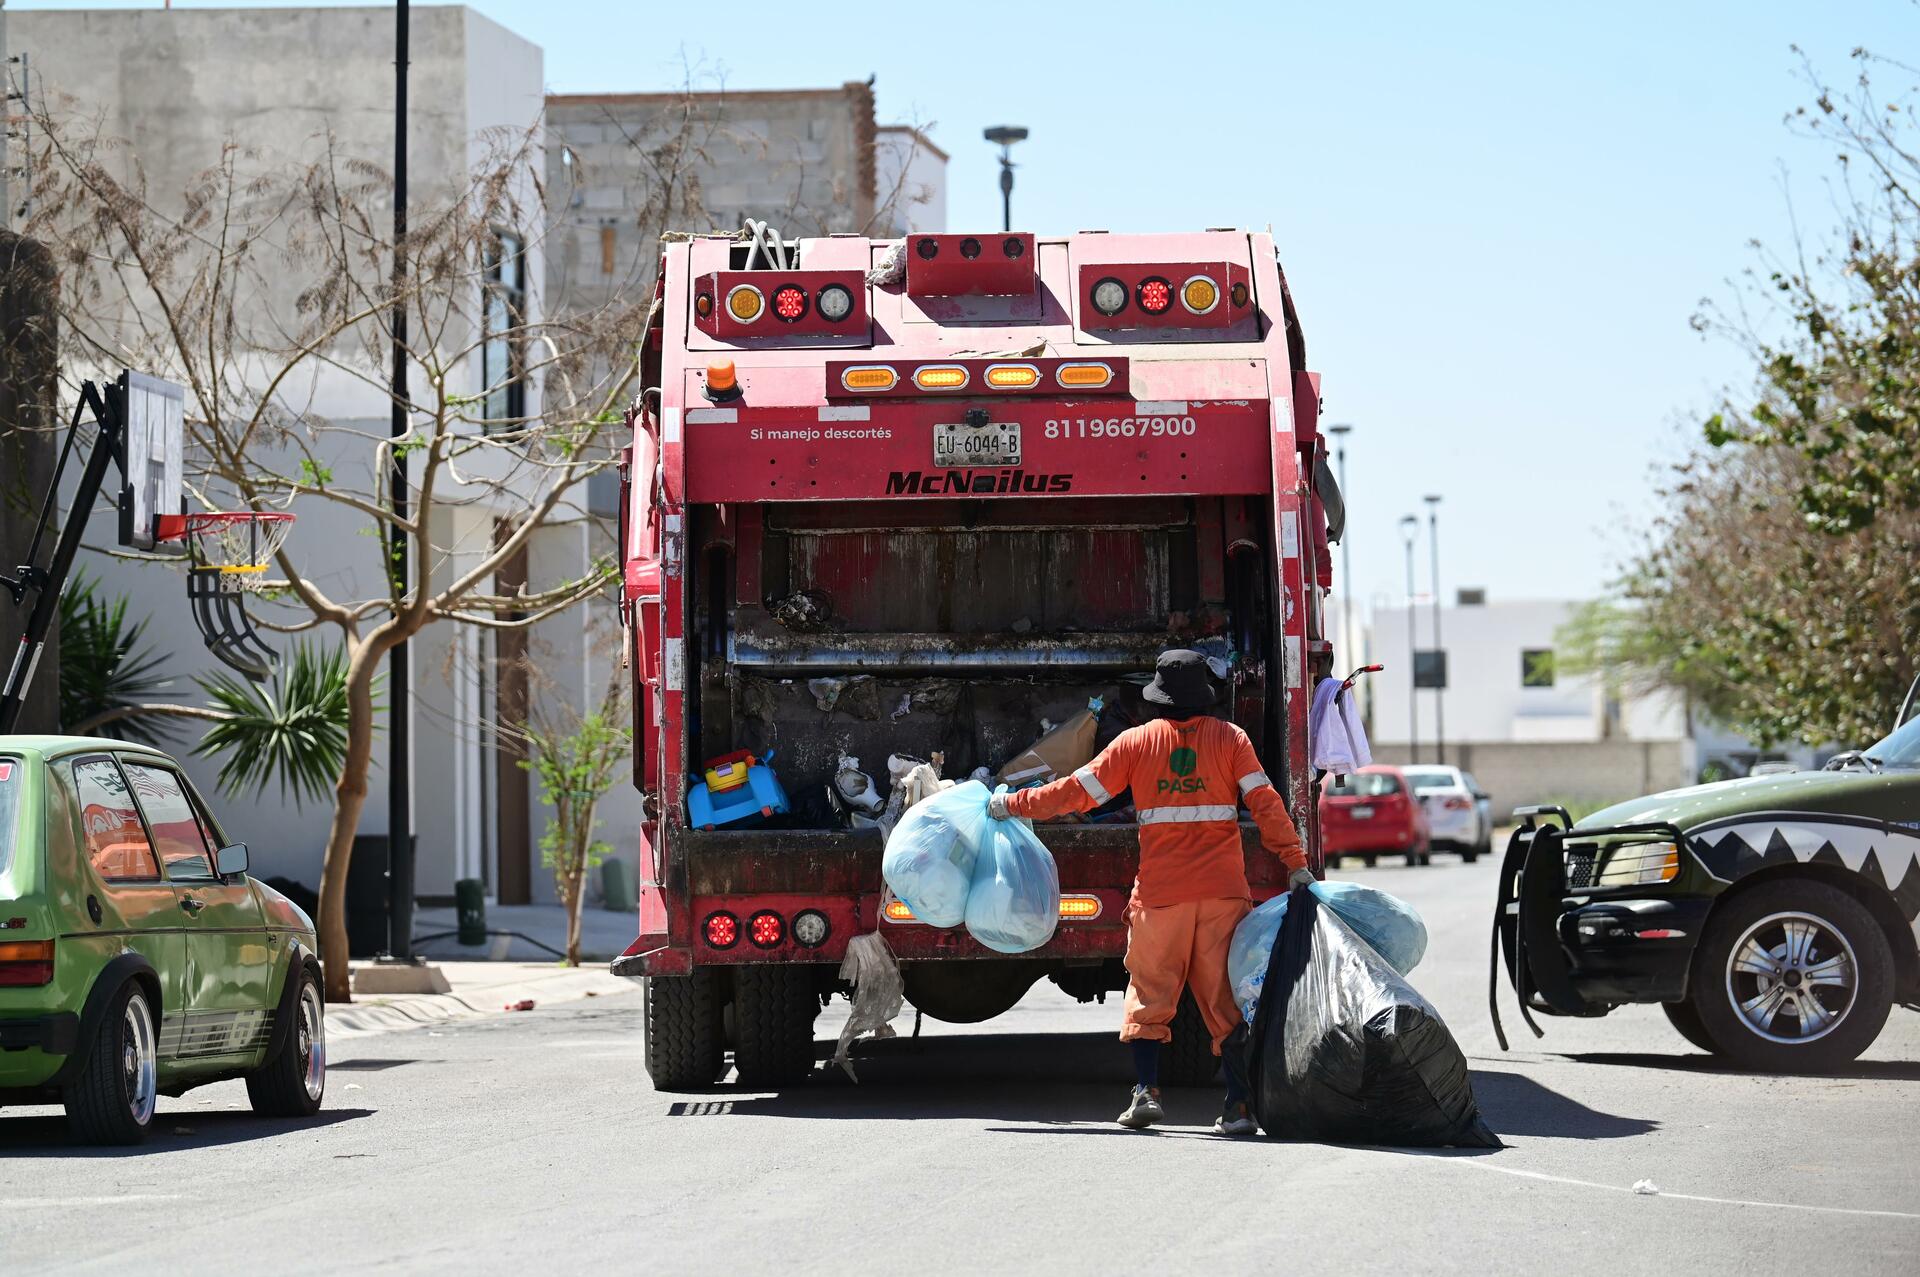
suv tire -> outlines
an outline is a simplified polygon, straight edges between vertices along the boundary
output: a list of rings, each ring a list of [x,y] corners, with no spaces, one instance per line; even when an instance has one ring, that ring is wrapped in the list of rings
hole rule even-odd
[[[1674,1029],[1692,1045],[1710,1054],[1717,1054],[1718,1050],[1701,1021],[1697,1010],[1689,1000],[1675,1003],[1662,1003],[1662,1009]]]
[[[83,1044],[88,1053],[78,1075],[63,1089],[63,1101],[73,1134],[85,1143],[99,1145],[127,1145],[141,1143],[149,1129],[157,1103],[157,1028],[147,993],[137,981],[128,980],[108,1002],[90,1043]]]
[[[739,1084],[751,1087],[775,1087],[800,1081],[811,1072],[814,1064],[812,1025],[821,1008],[815,986],[814,969],[809,965],[781,963],[744,966],[734,972],[735,1061]]]
[[[1828,1070],[1847,1064],[1873,1043],[1885,1023],[1892,1003],[1894,966],[1891,949],[1877,922],[1863,905],[1835,886],[1787,877],[1743,891],[1713,912],[1689,977],[1691,1003],[1718,1052],[1740,1067],[1758,1071],[1795,1072]],[[1796,1012],[1811,999],[1813,1027]]]
[[[1211,1036],[1190,991],[1183,990],[1176,1014],[1170,1026],[1172,1035],[1159,1063],[1162,1084],[1178,1087],[1205,1087],[1215,1084],[1220,1068],[1220,1058],[1213,1054]]]
[[[712,1086],[722,1073],[721,1003],[717,994],[715,974],[712,968],[696,968],[689,976],[649,977],[643,980],[644,1060],[647,1071],[657,1089],[670,1091],[697,1090]]]

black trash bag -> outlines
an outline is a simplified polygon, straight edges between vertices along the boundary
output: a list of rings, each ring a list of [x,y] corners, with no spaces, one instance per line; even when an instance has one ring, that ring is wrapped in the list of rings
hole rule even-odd
[[[1307,1141],[1411,1147],[1503,1147],[1479,1116],[1464,1056],[1436,1011],[1338,917],[1305,888],[1295,889],[1272,954],[1251,1034],[1250,1073],[1252,1112],[1268,1136]]]

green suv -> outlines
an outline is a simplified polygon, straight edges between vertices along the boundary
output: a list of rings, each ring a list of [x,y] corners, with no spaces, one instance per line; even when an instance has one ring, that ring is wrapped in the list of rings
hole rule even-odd
[[[212,1081],[243,1077],[257,1113],[301,1117],[318,1111],[326,1082],[322,985],[313,922],[290,900],[249,876],[247,847],[226,841],[206,805],[174,762],[156,750],[110,739],[0,736],[0,1105],[63,1103],[76,1135],[93,1143],[132,1143],[144,1137],[160,1094],[174,1096]]]
[[[1873,1043],[1894,1004],[1920,1005],[1920,706],[1920,683],[1896,729],[1878,744],[1837,757],[1825,770],[1751,777],[1660,793],[1609,808],[1575,824],[1556,808],[1523,808],[1503,865],[1494,925],[1495,961],[1518,992],[1523,1013],[1597,1017],[1624,1003],[1661,1003],[1674,1028],[1692,1044],[1747,1068],[1783,1071],[1828,1070],[1852,1060]]]

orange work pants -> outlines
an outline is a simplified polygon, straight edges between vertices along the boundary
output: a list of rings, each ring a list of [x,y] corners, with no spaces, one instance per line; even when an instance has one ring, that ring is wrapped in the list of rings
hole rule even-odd
[[[1231,994],[1228,972],[1229,947],[1235,927],[1251,908],[1248,900],[1226,896],[1153,908],[1131,903],[1125,966],[1129,974],[1120,1039],[1168,1042],[1183,988],[1190,987],[1211,1037],[1214,1055],[1220,1055],[1221,1044],[1243,1020]]]

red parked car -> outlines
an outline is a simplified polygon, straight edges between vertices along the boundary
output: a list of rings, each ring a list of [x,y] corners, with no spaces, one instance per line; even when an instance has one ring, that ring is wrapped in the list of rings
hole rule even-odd
[[[1330,867],[1342,856],[1359,856],[1367,866],[1373,866],[1381,853],[1404,853],[1409,866],[1430,863],[1430,832],[1426,816],[1407,779],[1397,767],[1372,765],[1350,774],[1330,778],[1322,790],[1319,805],[1325,860]]]

